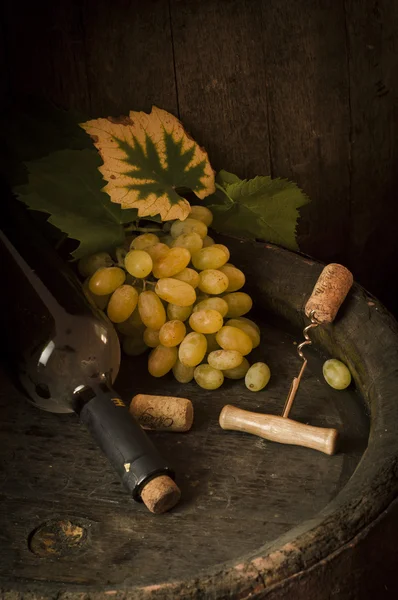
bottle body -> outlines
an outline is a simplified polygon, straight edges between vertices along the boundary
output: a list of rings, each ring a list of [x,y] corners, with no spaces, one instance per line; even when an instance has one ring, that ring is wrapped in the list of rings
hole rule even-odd
[[[112,387],[118,372],[120,361],[119,341],[112,324],[100,310],[90,304],[77,280],[60,258],[37,232],[26,227],[26,217],[18,210],[10,216],[0,230],[0,253],[2,277],[6,285],[0,296],[0,318],[2,329],[2,352],[28,399],[39,408],[54,412],[75,412],[86,426],[134,499],[139,500],[144,489],[150,489],[150,499],[146,504],[154,513],[169,509],[179,499],[179,490],[172,480],[175,475]],[[156,478],[162,479],[163,486],[156,486]]]
[[[0,231],[0,250],[3,280],[7,282],[7,289],[0,295],[1,311],[6,344],[6,354],[30,400],[39,408],[53,412],[73,412],[74,392],[79,387],[102,381],[112,384],[116,379],[120,362],[120,347],[117,335],[112,325],[101,311],[90,305],[82,292],[80,284],[63,263],[43,241],[35,239],[32,233],[21,241],[17,240],[18,248],[9,237]]]

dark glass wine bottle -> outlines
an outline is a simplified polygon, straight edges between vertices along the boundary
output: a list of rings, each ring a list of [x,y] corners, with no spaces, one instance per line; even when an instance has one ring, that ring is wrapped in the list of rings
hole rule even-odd
[[[87,427],[135,500],[143,500],[152,512],[163,512],[175,504],[179,497],[179,490],[173,481],[174,473],[162,458],[112,386],[118,372],[120,360],[120,349],[118,337],[112,325],[103,312],[91,305],[82,291],[82,286],[66,264],[39,233],[26,211],[17,200],[11,199],[4,204],[0,234],[0,252],[3,288],[0,294],[3,348],[7,361],[29,399],[39,408],[53,412],[76,412]]]

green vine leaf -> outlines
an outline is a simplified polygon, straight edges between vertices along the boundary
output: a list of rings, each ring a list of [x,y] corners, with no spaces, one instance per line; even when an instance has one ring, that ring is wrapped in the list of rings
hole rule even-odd
[[[264,240],[284,247],[291,250],[298,250],[298,245],[296,239],[296,227],[300,208],[309,202],[309,198],[296,184],[285,179],[273,179],[268,176],[259,176],[249,180],[240,180],[237,176],[222,170],[216,177],[216,193],[207,198],[205,204],[213,213],[214,219],[212,227],[220,233],[228,233],[243,238]]]
[[[25,162],[28,172],[28,180],[26,184],[14,186],[13,190],[17,197],[31,209],[50,214],[48,221],[73,239],[80,241],[80,246],[72,253],[75,259],[100,251],[111,249],[124,243],[125,237],[123,224],[131,222],[137,218],[137,210],[122,210],[119,206],[112,203],[107,195],[101,191],[102,179],[98,169],[100,159],[95,151],[87,149],[81,150],[60,150],[39,159]]]
[[[139,217],[160,215],[163,221],[175,219],[185,219],[190,213],[190,204],[178,191],[182,189],[188,189],[201,199],[215,191],[214,176],[207,154],[186,132],[178,119],[166,111],[153,107],[150,114],[131,111],[128,117],[91,120],[80,125],[90,134],[103,162],[100,171],[107,183],[104,189],[114,203],[120,204],[124,208],[137,208]]]

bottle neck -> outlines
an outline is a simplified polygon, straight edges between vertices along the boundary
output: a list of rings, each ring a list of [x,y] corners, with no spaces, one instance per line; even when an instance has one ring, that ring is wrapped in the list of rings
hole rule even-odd
[[[117,406],[125,406],[125,403],[120,398],[118,394],[114,391],[109,383],[103,378],[99,379],[99,380],[86,385],[81,385],[76,388],[73,394],[72,405],[73,411],[79,416],[86,405],[96,398],[105,397],[108,399],[115,400]]]

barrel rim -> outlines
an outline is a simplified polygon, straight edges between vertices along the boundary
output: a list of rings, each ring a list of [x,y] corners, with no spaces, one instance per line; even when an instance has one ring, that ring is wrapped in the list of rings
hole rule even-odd
[[[118,586],[101,587],[101,591],[72,584],[66,586],[50,582],[19,582],[11,588],[36,588],[41,594],[58,589],[58,599],[113,598],[117,600],[160,599],[182,598],[193,599],[234,597],[245,598],[261,592],[301,572],[314,567],[353,541],[358,534],[371,527],[374,522],[398,496],[398,436],[394,435],[394,425],[398,423],[398,403],[394,397],[398,388],[398,324],[386,308],[360,285],[355,282],[335,324],[315,333],[316,341],[326,350],[331,351],[348,364],[358,387],[370,410],[371,424],[368,446],[351,478],[330,503],[315,516],[293,528],[275,540],[238,560],[218,565],[199,574],[197,578],[134,587],[133,582],[125,582],[122,589]],[[292,283],[288,298],[274,282],[276,292],[268,307],[276,313],[302,327],[304,323],[304,306],[325,263],[298,252],[293,252],[271,244],[240,240],[225,235],[225,240],[238,242],[243,256],[250,246],[265,250],[261,268],[263,272],[274,263],[278,270],[285,268],[294,271],[302,285]],[[28,593],[23,598],[35,600],[34,592]],[[10,582],[0,578],[1,584],[9,589]],[[382,337],[374,334],[379,330],[383,332]],[[46,600],[47,596],[40,596],[40,600]],[[386,364],[393,365],[386,371]],[[367,348],[364,354],[364,339]]]

